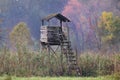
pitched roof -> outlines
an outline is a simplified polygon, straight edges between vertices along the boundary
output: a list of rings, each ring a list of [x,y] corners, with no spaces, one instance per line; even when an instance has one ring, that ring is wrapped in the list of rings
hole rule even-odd
[[[66,22],[70,22],[70,20],[64,16],[59,13],[57,13],[49,15],[42,19],[42,20],[46,20],[47,21],[55,17],[56,18],[60,20],[61,21]]]

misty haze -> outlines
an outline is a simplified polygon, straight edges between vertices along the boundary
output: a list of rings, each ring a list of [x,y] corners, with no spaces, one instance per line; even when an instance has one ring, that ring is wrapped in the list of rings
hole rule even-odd
[[[67,79],[74,80],[120,80],[120,0],[0,0],[0,80],[23,80],[28,78],[31,80],[58,80],[58,78],[65,80]]]

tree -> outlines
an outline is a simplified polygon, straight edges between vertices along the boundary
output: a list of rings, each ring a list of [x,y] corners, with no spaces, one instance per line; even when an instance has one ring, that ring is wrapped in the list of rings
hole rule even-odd
[[[118,44],[120,40],[120,36],[119,38],[120,32],[120,17],[116,16],[114,16],[112,12],[103,12],[101,16],[100,15],[99,25],[98,29],[99,27],[99,34],[101,38],[101,40],[105,45],[106,43],[110,45],[108,46],[113,45],[111,46]]]
[[[18,23],[16,26],[15,26],[10,34],[10,39],[12,43],[13,44],[14,44],[17,49],[18,50],[23,49],[27,47],[28,47],[28,46],[31,42],[31,38],[29,30],[27,27],[27,25],[23,22]]]
[[[114,20],[113,21],[113,26],[115,27],[115,31],[114,29],[113,33],[115,35],[115,39],[114,42],[119,43],[120,41],[120,17],[116,16]]]

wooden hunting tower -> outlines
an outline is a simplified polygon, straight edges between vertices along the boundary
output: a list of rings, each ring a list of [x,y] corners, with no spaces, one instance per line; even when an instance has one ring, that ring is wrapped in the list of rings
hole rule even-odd
[[[40,29],[40,41],[42,48],[41,48],[42,50],[40,51],[46,50],[47,50],[47,51],[49,55],[49,62],[51,59],[50,54],[53,52],[55,55],[57,50],[55,50],[51,47],[54,46],[58,46],[60,47],[61,59],[61,67],[63,68],[62,64],[63,58],[63,54],[65,54],[66,55],[67,65],[68,70],[67,70],[70,75],[73,70],[75,70],[77,74],[77,75],[81,75],[79,67],[77,65],[77,54],[76,54],[72,51],[71,42],[69,36],[69,27],[67,25],[68,22],[70,22],[70,20],[64,16],[59,13],[55,14],[48,15],[47,17],[46,17],[42,19],[42,25]],[[54,18],[56,18],[58,20],[59,24],[55,25],[51,24],[53,25],[50,25],[50,20]],[[66,27],[67,34],[63,29],[65,28],[63,27]],[[63,26],[63,23],[67,24],[66,25],[66,26]],[[56,21],[55,23],[57,23]]]
[[[63,40],[62,36],[64,36],[65,39],[64,33],[63,35],[62,29],[62,22],[69,22],[71,21],[62,15],[60,14],[53,14],[51,15],[50,15],[42,19],[41,33],[41,38],[40,39],[41,43],[45,44],[54,45],[60,45],[61,41],[63,41]],[[48,21],[49,23],[50,19],[54,18],[54,17],[58,19],[59,21],[60,19],[60,25],[56,26],[45,25],[45,23],[44,25],[45,21]]]

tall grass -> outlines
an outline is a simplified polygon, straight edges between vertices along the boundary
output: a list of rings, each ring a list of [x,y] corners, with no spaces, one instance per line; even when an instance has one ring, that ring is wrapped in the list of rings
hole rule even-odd
[[[120,72],[120,62],[119,64],[120,58],[119,60],[120,54],[102,54],[101,52],[97,53],[91,52],[87,52],[85,53],[80,55],[79,60],[78,62],[80,67],[82,71],[82,75],[85,76],[99,76],[110,75],[115,73]]]
[[[49,58],[47,53],[43,53],[30,51],[25,51],[27,50],[24,51],[12,52],[8,50],[5,48],[4,47],[3,51],[0,52],[0,75],[6,74],[10,75],[21,76],[34,76],[32,75],[37,76],[49,76],[50,74],[49,75],[50,71],[53,76],[57,75],[61,75],[59,74],[62,73],[60,58],[60,54],[55,54],[58,56],[56,57],[53,55],[51,55],[51,59],[49,62]],[[63,63],[64,69],[65,67],[65,61],[64,59]],[[51,64],[48,63],[50,62]]]
[[[60,59],[60,53],[56,54],[56,56],[52,55],[51,56],[51,61],[49,61],[48,54],[46,53],[35,52],[27,50],[25,51],[19,52],[19,56],[17,52],[12,52],[5,48],[1,51],[0,52],[0,75],[9,74],[7,75],[24,76],[47,76],[51,75],[49,73],[53,74],[52,75],[52,76],[67,75],[67,66],[65,57],[64,55],[63,65],[62,63],[63,68],[62,70]],[[80,54],[78,60],[78,64],[81,70],[82,74],[82,76],[96,76],[107,75],[111,75],[111,74],[120,72],[120,54],[104,54],[104,56],[101,52],[97,53],[91,52],[88,52]],[[51,64],[48,63],[51,62]]]

